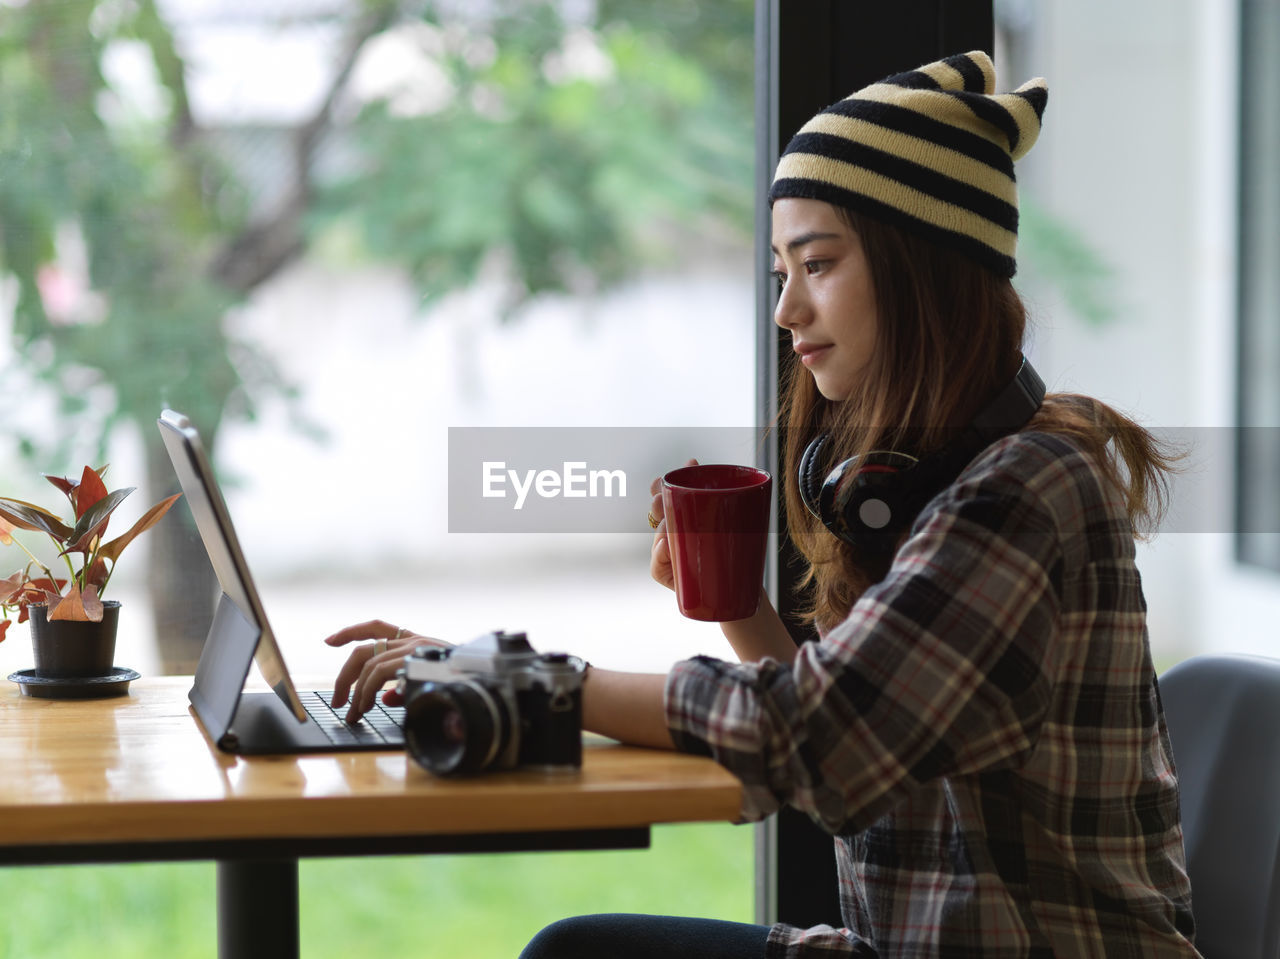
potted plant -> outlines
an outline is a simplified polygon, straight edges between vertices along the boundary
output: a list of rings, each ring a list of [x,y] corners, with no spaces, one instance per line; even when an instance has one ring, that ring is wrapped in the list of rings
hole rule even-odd
[[[21,682],[26,672],[42,680],[111,679],[119,603],[101,598],[122,552],[135,538],[159,521],[181,494],[175,494],[154,505],[124,533],[108,541],[105,536],[112,513],[135,488],[108,491],[103,481],[106,466],[96,470],[86,466],[78,480],[45,474],[45,478],[65,495],[73,513],[70,522],[39,506],[17,499],[0,497],[0,544],[17,546],[29,557],[25,567],[0,582],[0,640],[4,639],[15,611],[19,623],[30,620],[35,669],[11,676]],[[56,573],[13,535],[18,529],[45,533],[58,551],[52,565],[65,567]]]

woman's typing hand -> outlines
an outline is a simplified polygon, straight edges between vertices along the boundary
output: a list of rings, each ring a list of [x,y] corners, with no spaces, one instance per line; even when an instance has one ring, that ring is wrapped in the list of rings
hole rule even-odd
[[[350,653],[334,682],[332,705],[336,709],[349,702],[346,720],[353,723],[371,708],[379,691],[395,677],[405,658],[414,648],[426,645],[448,648],[452,643],[424,635],[376,619],[346,627],[325,638],[325,644],[336,647],[359,643]],[[393,688],[384,692],[383,701],[385,705],[399,705],[399,695]]]

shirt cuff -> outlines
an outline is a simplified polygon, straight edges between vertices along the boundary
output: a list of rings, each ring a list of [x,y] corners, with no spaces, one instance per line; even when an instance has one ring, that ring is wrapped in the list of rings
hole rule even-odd
[[[781,667],[770,659],[758,664],[733,664],[709,657],[702,656],[674,664],[668,675],[664,689],[664,706],[669,733],[678,750],[689,753],[711,757],[739,779],[743,786],[740,822],[757,821],[776,811],[781,804],[767,782],[765,747],[768,737],[764,706],[758,690]]]

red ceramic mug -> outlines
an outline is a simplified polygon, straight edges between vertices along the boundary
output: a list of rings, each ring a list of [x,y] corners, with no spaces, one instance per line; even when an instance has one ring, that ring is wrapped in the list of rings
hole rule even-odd
[[[749,618],[756,612],[763,578],[769,523],[772,479],[767,471],[745,466],[712,464],[683,467],[663,475],[661,488],[678,608],[683,615],[696,620],[725,621]]]

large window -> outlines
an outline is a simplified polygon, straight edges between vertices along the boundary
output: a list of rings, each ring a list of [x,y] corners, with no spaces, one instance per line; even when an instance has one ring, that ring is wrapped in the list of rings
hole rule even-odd
[[[110,487],[141,486],[117,513],[122,525],[174,485],[154,421],[165,405],[190,414],[211,444],[235,523],[287,661],[303,683],[330,681],[346,655],[319,642],[336,627],[376,616],[457,641],[496,628],[525,629],[539,648],[570,650],[600,665],[658,670],[697,652],[728,654],[717,626],[680,618],[672,595],[648,578],[647,494],[625,520],[594,533],[571,523],[539,532],[458,533],[449,488],[449,430],[485,428],[507,434],[503,457],[521,471],[549,463],[515,462],[530,429],[584,430],[572,459],[590,459],[601,436],[641,437],[652,470],[673,467],[752,432],[755,416],[752,226],[753,4],[748,0],[0,0],[0,493],[51,504],[58,494],[38,477],[110,461]],[[300,876],[304,954],[428,953],[513,956],[540,926],[564,915],[603,909],[751,917],[751,831],[713,825],[659,830],[648,852],[304,863]],[[212,937],[212,866],[0,871],[0,887],[25,916],[58,903],[67,952],[202,955]],[[181,505],[126,553],[106,595],[124,602],[116,661],[148,675],[192,672],[212,614],[215,584]],[[0,678],[32,664],[25,625],[0,642]],[[0,546],[0,579],[26,562],[15,548]],[[650,476],[628,477],[642,494]]]
[[[377,616],[459,641],[492,628],[527,629],[535,645],[576,651],[600,664],[661,669],[683,655],[721,651],[718,628],[680,619],[670,594],[647,579],[649,532],[641,505],[632,531],[451,532],[448,457],[449,428],[646,428],[656,468],[706,453],[720,429],[749,430],[755,421],[752,232],[752,2],[424,2],[180,0],[0,2],[0,330],[6,428],[0,441],[0,493],[44,501],[52,490],[31,476],[110,461],[112,486],[139,486],[138,510],[173,486],[153,421],[165,405],[189,413],[211,442],[246,553],[294,672],[329,676],[343,658],[318,642],[335,627]],[[148,673],[192,671],[210,617],[213,584],[191,525],[179,508],[127,555],[109,589],[126,604],[118,660]],[[29,652],[15,630],[0,650],[0,675],[28,664]],[[664,427],[706,428],[689,443],[663,444]]]

